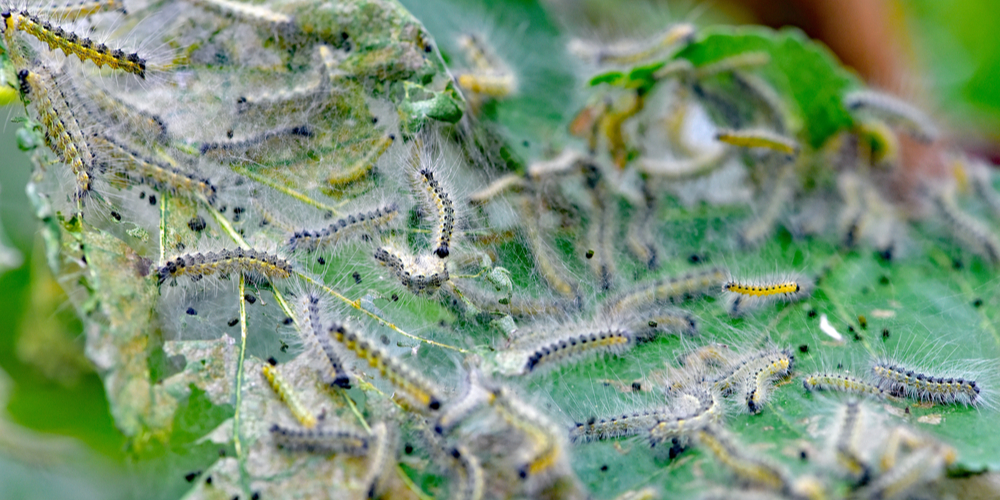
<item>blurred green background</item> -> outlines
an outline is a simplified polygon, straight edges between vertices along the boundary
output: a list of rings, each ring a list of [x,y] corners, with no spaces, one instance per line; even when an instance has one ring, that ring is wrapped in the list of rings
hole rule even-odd
[[[63,498],[123,498],[144,497],[142,476],[153,471],[145,466],[140,470],[130,465],[125,443],[110,418],[100,379],[90,368],[83,353],[84,340],[81,323],[47,267],[32,208],[24,191],[30,172],[28,158],[17,146],[18,123],[12,121],[25,113],[22,105],[17,102],[0,108],[5,124],[0,135],[0,242],[22,254],[21,266],[0,272],[0,422],[0,499]],[[1000,0],[939,1],[935,0],[884,1],[862,0],[861,15],[872,17],[857,20],[877,46],[850,46],[831,24],[844,25],[825,10],[834,5],[840,15],[853,15],[847,5],[859,2],[830,0],[718,1],[703,8],[686,0],[668,5],[672,15],[699,23],[722,20],[738,23],[794,24],[827,41],[844,60],[850,62],[876,87],[887,87],[922,101],[949,125],[960,147],[995,160],[1000,157],[1000,45],[995,34],[1000,33]],[[621,2],[583,2],[582,10],[589,18],[599,18],[603,9],[622,9]],[[577,8],[578,3],[550,0],[554,11]],[[889,65],[878,59],[880,53],[894,61]],[[866,38],[853,36],[849,42],[856,45]],[[692,14],[704,8],[712,10],[710,14]]]

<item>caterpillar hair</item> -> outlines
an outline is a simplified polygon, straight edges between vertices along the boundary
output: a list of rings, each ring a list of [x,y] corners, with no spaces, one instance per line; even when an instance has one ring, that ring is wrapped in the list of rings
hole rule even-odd
[[[420,169],[419,174],[428,199],[435,212],[437,220],[431,239],[435,247],[433,253],[442,259],[446,258],[450,253],[451,242],[455,225],[455,212],[453,204],[448,194],[430,169]]]
[[[330,336],[377,370],[412,403],[415,408],[421,411],[434,413],[441,409],[444,399],[441,395],[442,391],[433,383],[368,340],[349,330],[345,326],[335,323],[329,329]]]
[[[482,376],[477,369],[471,369],[468,375],[464,392],[459,396],[453,399],[441,412],[434,425],[434,432],[440,435],[448,434],[482,406],[491,403],[495,394],[488,388],[484,386],[481,380]]]
[[[564,448],[552,424],[532,407],[522,401],[507,388],[502,386],[495,390],[494,407],[500,415],[508,424],[522,432],[529,446],[522,452],[517,469],[518,476],[524,480],[561,468],[566,468]]]
[[[40,19],[26,11],[16,12],[5,10],[0,15],[3,18],[5,33],[11,33],[15,31],[21,31],[34,37],[48,46],[50,50],[60,50],[67,56],[73,55],[82,61],[90,61],[99,67],[107,66],[114,69],[134,74],[144,79],[146,75],[146,60],[134,52],[129,54],[120,49],[113,49],[102,43],[96,43],[89,39],[64,30]]]
[[[307,298],[307,312],[309,324],[309,332],[318,344],[325,356],[333,373],[332,381],[330,385],[346,389],[351,388],[351,382],[339,354],[335,349],[327,332],[323,330],[319,296],[315,294],[310,294]]]
[[[275,255],[253,249],[237,248],[233,250],[226,249],[216,252],[186,254],[167,261],[167,263],[156,270],[156,275],[159,285],[169,278],[174,279],[180,276],[189,276],[193,282],[214,274],[225,275],[237,273],[262,275],[270,280],[289,278],[292,268],[289,262]]]
[[[383,136],[376,141],[375,147],[355,162],[356,163],[343,171],[336,172],[330,175],[327,179],[327,184],[334,188],[339,188],[359,181],[365,178],[371,171],[378,160],[394,143],[396,136],[390,133]]]
[[[803,386],[808,391],[835,391],[842,392],[879,399],[884,399],[888,396],[883,389],[867,381],[849,375],[837,373],[815,373],[803,378]]]
[[[365,456],[369,450],[371,438],[360,431],[342,427],[336,427],[325,426],[313,429],[292,429],[275,424],[270,427],[269,431],[274,442],[280,448],[291,451],[303,451],[311,453],[334,454],[341,454],[353,456]]]
[[[771,382],[773,379],[787,376],[791,371],[793,359],[791,356],[777,356],[764,365],[760,367],[744,382],[745,386],[744,391],[747,412],[755,414],[760,412],[771,390]]]
[[[372,438],[375,442],[374,447],[369,454],[366,473],[363,479],[363,483],[366,487],[366,498],[374,499],[379,497],[384,487],[386,471],[388,471],[396,459],[396,436],[388,427],[385,422],[377,422],[371,429]]]
[[[754,220],[750,221],[739,233],[739,239],[741,244],[746,247],[754,247],[758,245],[773,233],[775,226],[784,210],[793,203],[796,189],[794,185],[796,178],[794,169],[795,163],[789,162],[783,169],[775,183],[772,191],[766,198],[763,209]]]
[[[607,353],[617,355],[630,349],[635,344],[637,339],[633,333],[625,330],[617,329],[602,329],[597,331],[585,332],[572,332],[563,337],[550,339],[543,342],[527,352],[527,357],[521,373],[532,373],[543,367],[547,367],[589,356]]]
[[[602,307],[603,312],[614,314],[621,314],[641,309],[657,303],[675,303],[691,299],[718,288],[727,278],[727,271],[722,268],[705,268],[681,276],[664,278],[648,284],[640,284],[638,288],[624,293]]]
[[[467,33],[459,36],[458,44],[465,52],[466,57],[473,67],[471,71],[458,74],[455,79],[458,86],[476,96],[483,96],[493,98],[503,98],[517,92],[518,80],[512,69],[487,48],[480,37]]]
[[[697,336],[699,332],[696,318],[691,312],[680,310],[663,309],[637,314],[635,320],[637,324],[633,330],[637,333],[638,340],[643,341],[651,340],[656,337],[658,333],[662,331],[690,336]]]
[[[279,110],[284,113],[308,110],[315,102],[326,102],[334,91],[333,81],[337,74],[337,62],[331,49],[328,45],[322,44],[315,49],[315,57],[319,63],[316,80],[290,89],[264,93],[255,96],[247,94],[239,96],[236,101],[236,111],[240,116],[252,111]]]
[[[798,143],[794,139],[777,134],[771,131],[760,129],[748,129],[744,130],[721,130],[717,132],[715,136],[716,140],[732,145],[747,148],[762,148],[767,149],[790,156],[794,156],[799,153],[800,147]]]
[[[375,250],[374,255],[375,260],[392,270],[402,285],[416,295],[425,294],[432,294],[451,278],[444,260],[438,259],[425,259],[420,256],[415,257],[404,254],[388,246],[384,246]]]
[[[671,406],[672,414],[656,422],[648,429],[650,446],[654,447],[667,443],[672,443],[676,439],[686,437],[718,422],[722,418],[723,410],[721,400],[716,391],[703,386],[696,386],[679,393],[673,398],[674,402]]]
[[[526,173],[527,177],[535,181],[548,177],[562,175],[570,173],[581,166],[588,159],[585,155],[571,148],[566,148],[557,156],[551,159],[532,162],[527,168]]]
[[[599,440],[603,440],[639,434],[653,428],[656,424],[672,417],[672,410],[667,405],[655,408],[636,412],[620,414],[613,417],[600,418],[593,416],[583,423],[574,423],[569,432],[570,439],[574,442],[581,443]]]
[[[866,500],[887,499],[900,499],[909,498],[921,488],[940,479],[944,473],[947,466],[952,464],[956,459],[955,451],[944,445],[929,445],[914,451],[897,464],[874,479],[871,483],[855,492],[854,498]]]
[[[523,175],[515,174],[507,174],[494,181],[487,187],[470,195],[469,198],[469,203],[473,205],[481,205],[499,197],[508,192],[519,192],[525,189],[529,186]]]
[[[268,9],[259,5],[231,0],[190,0],[194,5],[225,18],[229,18],[248,23],[263,29],[271,30],[278,34],[288,36],[296,31],[294,20],[291,16]]]
[[[98,113],[109,118],[115,123],[120,124],[118,133],[127,133],[134,136],[140,140],[154,140],[162,144],[167,144],[170,140],[169,130],[166,123],[160,116],[141,109],[117,97],[85,78],[79,78],[83,83],[78,86],[74,82],[70,87],[76,94],[80,101],[89,103]]]
[[[746,93],[750,95],[754,102],[758,103],[760,108],[767,110],[771,124],[779,134],[784,134],[788,128],[788,119],[789,113],[783,100],[774,87],[762,78],[754,74],[738,70],[732,73],[734,80]]]
[[[833,441],[837,462],[849,472],[859,485],[867,484],[871,478],[872,471],[868,462],[862,458],[859,447],[865,423],[865,410],[859,401],[851,400],[842,405],[838,412],[836,428]]]
[[[125,179],[135,184],[146,184],[162,192],[194,199],[202,195],[210,206],[215,206],[219,189],[211,180],[158,161],[145,157],[128,146],[109,136],[96,133],[90,137],[96,156],[95,164],[103,166],[107,168],[113,166],[118,168]]]
[[[674,182],[686,181],[709,175],[722,167],[731,156],[731,148],[720,147],[709,152],[701,153],[694,157],[683,159],[673,159],[663,160],[646,157],[640,157],[638,163],[640,171],[645,174],[657,179]]]
[[[91,16],[95,14],[106,12],[117,11],[123,14],[127,13],[125,8],[122,2],[118,0],[83,0],[76,2],[70,2],[63,5],[54,5],[47,7],[43,7],[38,10],[39,15],[43,16],[50,19],[63,19],[74,20]]]
[[[814,287],[814,281],[797,277],[790,279],[751,281],[736,280],[731,278],[724,282],[721,289],[726,298],[726,305],[728,313],[733,317],[739,317],[748,312],[767,304],[778,302],[793,302],[801,300],[811,294]]]
[[[475,70],[483,72],[489,72],[494,70],[498,65],[498,60],[483,43],[479,37],[471,33],[463,33],[458,38],[458,44],[465,52],[465,56],[472,64]]]
[[[794,357],[789,349],[769,348],[740,356],[726,366],[721,372],[705,377],[704,381],[724,396],[728,396],[737,390],[742,383],[749,380],[761,370],[771,366],[784,367],[790,372],[793,368]]]
[[[303,251],[312,252],[333,246],[346,239],[360,235],[365,235],[377,230],[391,222],[398,215],[399,209],[397,203],[391,203],[369,210],[347,215],[323,229],[297,231],[290,237],[287,243],[290,251]]]
[[[786,471],[766,461],[754,457],[743,451],[743,445],[738,443],[725,431],[721,427],[714,425],[703,427],[697,434],[697,443],[708,449],[719,462],[728,468],[741,480],[775,491],[785,493],[790,492],[792,485],[791,479]]]
[[[243,139],[215,142],[209,142],[201,144],[199,151],[202,156],[211,154],[222,157],[227,154],[231,155],[236,153],[247,154],[252,150],[260,148],[264,143],[273,140],[293,138],[311,138],[314,134],[313,129],[306,125],[287,127],[268,130],[254,136]]]
[[[93,175],[92,171],[93,157],[89,147],[83,139],[80,125],[70,107],[62,95],[51,73],[43,66],[37,66],[31,70],[23,69],[18,72],[21,93],[32,100],[40,121],[45,129],[46,144],[65,163],[70,166],[76,180],[76,199],[83,199],[93,188]]]
[[[908,397],[919,400],[942,404],[953,404],[957,403],[975,406],[982,403],[983,399],[980,395],[981,389],[975,380],[945,376],[938,376],[930,374],[920,373],[901,365],[885,359],[881,359],[874,362],[871,369],[879,388],[891,395],[899,397]]]
[[[284,402],[295,417],[305,428],[310,429],[316,426],[317,422],[316,416],[302,404],[294,390],[287,381],[285,381],[275,366],[265,363],[262,367],[262,372],[272,389],[282,402]]]
[[[521,204],[522,220],[524,224],[525,235],[535,261],[536,267],[542,277],[551,288],[564,297],[572,299],[576,299],[578,287],[572,280],[566,277],[564,272],[559,266],[558,260],[544,241],[537,219],[538,213],[534,211],[541,208],[539,203],[531,197],[525,196]]]
[[[867,111],[893,124],[901,127],[914,138],[923,142],[933,142],[939,137],[940,133],[937,127],[927,114],[910,104],[894,96],[888,94],[866,89],[851,92],[844,96],[843,100],[845,107],[852,111]]]
[[[969,249],[984,257],[994,266],[1000,265],[1000,241],[994,233],[985,225],[971,216],[961,211],[951,196],[942,193],[934,197],[934,203],[939,213],[945,222],[947,227],[959,241]]]
[[[672,26],[648,40],[637,44],[632,43],[610,46],[597,46],[581,40],[572,40],[568,49],[579,57],[589,60],[598,65],[618,65],[627,66],[639,63],[673,50],[678,50],[694,40],[696,29],[693,24],[681,23]]]
[[[458,444],[450,448],[448,454],[454,463],[457,474],[457,486],[453,486],[452,498],[458,500],[480,500],[484,498],[485,482],[484,472],[479,460],[467,447]]]

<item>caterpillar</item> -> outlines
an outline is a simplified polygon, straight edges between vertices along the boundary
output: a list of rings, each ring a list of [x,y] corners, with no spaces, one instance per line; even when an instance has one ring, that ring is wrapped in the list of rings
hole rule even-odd
[[[666,406],[638,412],[628,413],[606,418],[591,417],[586,422],[574,424],[570,431],[570,439],[574,442],[584,442],[608,439],[638,434],[652,428],[661,422],[672,417],[672,409]]]
[[[291,16],[267,9],[258,5],[231,0],[189,0],[194,4],[206,10],[227,18],[234,18],[267,29],[272,29],[280,34],[289,35],[294,32],[294,20]]]
[[[245,153],[254,148],[258,147],[264,143],[276,139],[301,137],[302,138],[312,138],[315,132],[307,125],[300,126],[286,127],[269,130],[248,138],[235,140],[216,142],[208,142],[201,144],[199,151],[201,155],[206,155],[210,153],[219,153],[238,152]]]
[[[326,426],[313,429],[292,429],[275,424],[270,427],[269,431],[275,444],[280,448],[291,451],[303,451],[311,453],[336,454],[342,454],[354,456],[363,456],[368,453],[371,438],[363,433],[358,431],[342,427],[332,427]]]
[[[398,389],[422,411],[436,412],[440,410],[444,400],[439,389],[431,381],[426,379],[414,370],[393,357],[368,340],[361,337],[356,333],[347,329],[343,325],[334,323],[329,329],[330,336],[377,370],[394,386]]]
[[[118,160],[114,165],[119,165],[125,179],[137,184],[147,184],[161,191],[192,198],[196,195],[204,196],[209,205],[214,206],[217,200],[218,187],[210,180],[158,161],[144,157],[139,153],[115,139],[96,132],[90,137],[97,155],[96,165],[111,166],[111,159]]]
[[[212,274],[228,275],[234,273],[246,273],[258,274],[270,279],[281,279],[290,277],[292,266],[285,260],[275,255],[253,249],[237,248],[233,250],[224,249],[218,252],[187,254],[176,257],[157,269],[155,274],[160,285],[169,278],[175,279],[180,276],[187,275],[194,282]]]
[[[355,164],[344,171],[331,174],[326,181],[331,187],[336,188],[359,181],[367,176],[381,156],[391,147],[395,140],[395,134],[387,134],[376,141],[375,147],[356,162]]]
[[[482,386],[481,375],[478,370],[474,369],[469,372],[463,394],[452,400],[450,404],[443,409],[434,426],[434,431],[440,435],[445,435],[468,418],[472,413],[485,404],[491,404],[495,393]]]
[[[515,396],[507,387],[501,387],[495,390],[494,405],[501,417],[509,424],[523,433],[526,441],[531,444],[523,453],[517,468],[518,476],[524,480],[553,470],[564,465],[564,450],[549,422],[535,410]]]
[[[595,354],[604,353],[619,354],[631,348],[636,343],[636,338],[631,332],[618,329],[608,329],[581,333],[574,332],[564,337],[548,340],[530,351],[523,367],[523,373],[530,373],[541,367],[566,361],[570,359]]]
[[[392,269],[401,284],[415,294],[432,294],[451,278],[444,260],[428,261],[419,257],[414,257],[402,254],[391,247],[386,246],[376,249],[373,256],[379,263]]]
[[[697,434],[697,442],[702,446],[708,449],[719,462],[728,468],[741,480],[767,488],[774,491],[787,492],[791,490],[791,479],[785,471],[766,461],[755,458],[742,450],[742,445],[734,441],[724,430],[717,426],[711,425],[700,429]]]
[[[770,384],[772,379],[787,376],[791,370],[793,357],[789,356],[777,356],[764,366],[759,367],[753,375],[746,380],[745,393],[746,406],[749,413],[754,414],[759,413],[770,391]]]
[[[724,396],[728,396],[734,392],[738,385],[749,379],[751,375],[755,375],[759,370],[772,366],[783,367],[787,366],[787,370],[791,372],[794,362],[794,357],[788,349],[766,349],[743,356],[729,365],[725,370],[715,376],[705,377],[704,382],[709,384]]]
[[[878,360],[872,366],[872,373],[876,379],[879,388],[894,396],[907,396],[922,401],[928,401],[941,404],[951,404],[958,403],[975,406],[984,401],[980,395],[981,389],[975,380],[968,380],[961,378],[937,376],[918,372],[887,360]]]
[[[715,136],[716,140],[732,145],[747,148],[763,148],[793,156],[798,154],[800,147],[798,143],[793,139],[779,135],[771,131],[760,129],[751,129],[747,130],[721,130],[717,132]]]
[[[371,210],[350,214],[320,230],[304,230],[295,232],[288,240],[287,244],[291,252],[300,251],[312,252],[335,245],[343,240],[359,234],[377,229],[387,224],[398,215],[399,209],[397,203],[390,203]]]
[[[844,404],[839,413],[837,428],[835,435],[834,446],[837,460],[853,477],[857,479],[857,483],[862,485],[870,482],[871,469],[867,462],[863,460],[858,449],[858,442],[861,437],[864,423],[863,408],[859,401],[853,400]]]
[[[315,427],[317,423],[316,417],[301,402],[291,386],[280,374],[275,366],[265,363],[262,367],[262,372],[271,387],[280,400],[285,403],[295,417],[302,425],[308,429]]]
[[[107,66],[111,68],[134,74],[145,80],[146,73],[146,60],[134,52],[129,54],[120,49],[113,49],[102,43],[96,43],[86,37],[82,37],[40,20],[26,11],[16,12],[5,10],[0,15],[4,22],[5,32],[10,33],[20,31],[29,34],[47,45],[50,50],[60,50],[67,56],[74,55],[82,61],[90,61],[99,67]]]
[[[448,456],[453,460],[457,470],[459,487],[453,493],[451,497],[460,500],[480,500],[484,497],[485,483],[485,477],[483,469],[478,458],[465,446],[460,444],[453,446],[448,452]]]
[[[903,127],[906,132],[916,139],[923,142],[933,142],[939,137],[940,133],[933,121],[922,111],[908,103],[894,96],[888,94],[870,90],[858,90],[849,93],[843,97],[844,106],[852,111],[868,111],[896,125]]]
[[[758,282],[740,281],[731,279],[722,284],[722,292],[727,296],[727,308],[730,315],[737,318],[749,311],[770,303],[779,301],[792,302],[800,300],[810,295],[814,286],[813,282],[800,279],[776,280],[765,280]]]
[[[919,488],[940,478],[945,471],[946,467],[954,462],[956,458],[954,450],[944,445],[929,445],[914,451],[894,466],[882,474],[868,485],[856,491],[855,498],[862,499],[889,499],[908,498]]]
[[[435,179],[432,170],[422,168],[419,172],[427,196],[434,208],[437,218],[437,223],[431,238],[435,246],[433,253],[443,260],[450,254],[450,249],[455,223],[455,213],[452,201],[438,180]]]
[[[639,287],[632,291],[626,292],[601,308],[611,314],[620,314],[637,310],[652,304],[669,302],[674,303],[697,297],[711,290],[716,289],[727,278],[727,271],[721,268],[709,268],[691,272],[682,276],[665,278]]]
[[[368,499],[374,499],[379,497],[384,485],[385,472],[390,468],[390,463],[395,460],[396,448],[395,435],[384,422],[379,422],[372,426],[371,435],[375,442],[368,458],[367,471],[363,479],[363,483],[366,487],[366,494]]]
[[[808,391],[823,391],[830,390],[844,392],[881,399],[887,398],[887,394],[879,387],[868,382],[845,374],[831,373],[815,373],[803,378],[803,386]]]
[[[697,386],[679,393],[675,398],[675,402],[687,404],[674,404],[675,409],[670,415],[658,421],[648,429],[649,442],[651,447],[670,442],[677,438],[689,435],[715,423],[721,419],[723,409],[717,391],[704,387]]]
[[[971,216],[961,211],[955,203],[953,198],[942,193],[934,197],[934,202],[940,214],[946,223],[946,227],[965,245],[971,250],[987,258],[990,264],[994,266],[1000,265],[1000,241],[994,233],[985,225]]]
[[[310,332],[319,345],[326,357],[333,372],[333,378],[331,386],[335,386],[345,389],[349,389],[351,385],[350,379],[338,354],[331,343],[328,333],[323,331],[319,305],[319,297],[311,293],[307,299],[308,303],[307,307],[310,330]]]
[[[21,94],[31,97],[45,131],[46,142],[50,149],[59,156],[62,161],[69,165],[76,179],[76,198],[81,199],[91,192],[93,179],[92,175],[93,156],[88,145],[83,139],[80,125],[48,69],[43,66],[38,66],[32,70],[22,69],[18,73]]]

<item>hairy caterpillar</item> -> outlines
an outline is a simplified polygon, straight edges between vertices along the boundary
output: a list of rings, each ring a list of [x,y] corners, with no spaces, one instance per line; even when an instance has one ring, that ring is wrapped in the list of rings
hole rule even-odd
[[[751,377],[746,380],[745,397],[747,410],[752,414],[758,413],[761,409],[770,391],[770,383],[773,378],[787,376],[791,369],[793,357],[778,356],[769,363],[759,368]]]
[[[776,134],[770,131],[757,129],[749,130],[721,130],[717,132],[715,138],[720,141],[736,146],[748,148],[764,148],[788,155],[797,155],[800,148],[797,142],[790,138]]]
[[[675,403],[671,407],[677,407],[669,416],[658,421],[649,428],[649,442],[652,447],[673,441],[673,439],[689,435],[715,423],[721,419],[723,409],[720,398],[714,390],[699,386],[680,392],[674,399]]]
[[[815,373],[803,378],[803,386],[808,391],[824,391],[828,390],[844,392],[871,397],[878,399],[883,399],[888,396],[881,388],[868,382],[845,374],[833,373]]]
[[[853,111],[868,111],[890,122],[903,127],[914,138],[924,142],[934,142],[940,134],[937,127],[925,113],[908,103],[892,95],[871,90],[858,90],[845,95],[843,100],[845,107]]]
[[[937,376],[918,372],[887,360],[878,360],[872,366],[872,373],[878,382],[878,387],[892,395],[907,396],[922,401],[927,401],[943,404],[951,404],[958,403],[975,406],[982,403],[983,399],[980,395],[981,388],[975,380],[968,380],[961,378]]]
[[[635,290],[626,292],[601,308],[607,312],[613,314],[619,314],[640,309],[656,303],[677,302],[690,299],[717,288],[727,278],[727,271],[721,268],[709,268],[691,272],[682,276],[665,278],[651,283],[641,285]]]
[[[399,212],[398,204],[390,203],[371,210],[350,214],[320,230],[304,230],[295,232],[288,240],[289,251],[315,251],[335,245],[344,239],[376,229],[389,223]]]
[[[727,308],[730,315],[734,317],[738,317],[749,311],[767,304],[780,301],[789,302],[797,301],[810,295],[814,286],[812,282],[801,279],[773,280],[765,280],[754,282],[730,279],[722,284],[722,291],[727,297]]]
[[[443,260],[436,259],[432,261],[424,259],[419,256],[415,257],[403,254],[388,246],[384,246],[375,250],[374,255],[375,260],[393,270],[400,283],[416,295],[433,293],[449,280],[450,276],[446,265]]]
[[[276,445],[280,448],[292,451],[303,451],[311,453],[340,454],[355,456],[362,456],[368,453],[371,438],[361,432],[343,427],[331,427],[327,426],[311,429],[292,429],[275,424],[270,427],[269,431]]]
[[[453,235],[455,223],[455,213],[453,204],[448,194],[438,180],[435,179],[432,171],[428,169],[421,169],[419,174],[424,186],[427,197],[434,208],[437,219],[437,223],[432,234],[432,241],[435,246],[433,253],[442,259],[446,258],[450,253],[451,240]]]
[[[40,66],[32,70],[23,69],[18,72],[21,94],[31,97],[41,122],[45,129],[46,142],[51,150],[57,154],[63,162],[69,165],[75,176],[77,185],[76,194],[77,199],[82,199],[92,190],[92,172],[93,156],[86,142],[83,138],[80,126],[68,104],[61,95],[51,73],[45,68]]]
[[[102,43],[96,43],[86,37],[82,37],[40,20],[26,11],[16,12],[5,10],[0,15],[3,19],[6,32],[20,31],[29,34],[47,45],[50,50],[60,50],[67,56],[74,55],[82,61],[90,61],[99,67],[104,66],[134,74],[144,79],[146,75],[146,60],[142,58],[136,53],[127,54],[120,49],[113,49]]]
[[[193,282],[214,274],[227,275],[235,273],[250,273],[263,275],[269,279],[281,279],[290,277],[292,266],[285,260],[275,255],[253,249],[237,248],[233,250],[224,249],[218,252],[187,254],[174,258],[156,270],[158,285],[170,278],[175,279],[180,276],[186,275],[190,277]]]
[[[346,389],[351,387],[350,379],[338,354],[331,343],[328,333],[322,330],[322,322],[320,314],[319,300],[319,296],[311,293],[307,298],[308,303],[307,310],[310,332],[318,344],[325,355],[333,372],[333,379],[331,385]]]
[[[297,420],[305,427],[310,429],[316,426],[317,422],[316,416],[302,404],[294,390],[280,374],[275,366],[265,363],[262,367],[262,372],[269,384],[281,401],[285,403]]]
[[[583,423],[576,423],[570,430],[570,439],[575,442],[584,442],[609,439],[624,436],[639,434],[652,428],[659,423],[672,417],[672,411],[670,407],[664,406],[644,411],[623,414],[613,417],[602,418],[592,417]]]
[[[343,325],[333,324],[329,329],[330,336],[351,351],[381,373],[385,378],[397,388],[422,411],[436,412],[441,409],[444,400],[439,390],[432,382],[381,349],[371,342],[352,331],[347,330]]]
[[[766,461],[754,457],[742,451],[742,445],[734,441],[724,430],[717,426],[711,425],[701,429],[697,434],[697,442],[711,452],[719,462],[728,468],[740,479],[775,491],[786,492],[791,490],[791,481],[786,471]]]

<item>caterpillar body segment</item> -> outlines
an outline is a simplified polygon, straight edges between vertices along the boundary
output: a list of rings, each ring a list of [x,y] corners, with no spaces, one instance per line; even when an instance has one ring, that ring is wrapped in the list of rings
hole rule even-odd
[[[808,391],[833,391],[844,392],[879,399],[884,399],[890,396],[881,388],[864,380],[844,374],[836,373],[815,373],[803,378],[803,386]]]
[[[676,439],[690,436],[707,427],[716,423],[722,418],[723,412],[721,398],[717,392],[704,386],[695,386],[676,395],[671,406],[673,410],[671,414],[655,423],[648,431],[649,442],[652,447],[672,442]]]
[[[340,324],[333,324],[329,329],[330,336],[349,350],[353,352],[361,359],[366,361],[402,393],[415,409],[428,413],[435,413],[440,410],[444,402],[442,392],[434,383],[386,352],[370,341],[362,337]]]
[[[333,246],[342,241],[353,236],[377,230],[389,223],[399,214],[399,206],[395,203],[390,203],[370,210],[347,215],[326,227],[319,230],[304,230],[295,232],[289,239],[287,243],[290,251],[303,251],[312,252]]]
[[[89,146],[84,137],[80,124],[50,71],[42,65],[18,71],[18,78],[22,95],[27,96],[31,99],[45,131],[45,140],[50,149],[65,163],[71,168],[76,180],[76,199],[83,199],[93,189],[93,168],[94,158]]]
[[[102,43],[95,43],[91,39],[83,37],[41,20],[27,11],[14,12],[6,9],[0,15],[4,24],[5,36],[10,39],[9,33],[19,31],[28,34],[46,44],[50,50],[60,50],[67,56],[73,55],[82,61],[90,61],[99,67],[105,66],[137,75],[145,80],[147,65],[146,60],[135,53],[127,53],[120,49],[113,49]]]
[[[317,419],[314,414],[310,411],[302,404],[293,388],[281,375],[275,366],[265,363],[262,367],[262,372],[269,384],[281,401],[285,403],[299,422],[307,429],[311,429],[315,427],[317,423]]]
[[[363,456],[368,453],[371,443],[371,437],[360,431],[342,427],[332,427],[326,426],[310,429],[296,429],[285,427],[275,424],[270,427],[269,431],[274,442],[280,448],[291,451],[303,451],[311,453],[332,454],[342,454],[354,456]]]
[[[218,252],[187,254],[174,258],[156,270],[156,275],[159,285],[169,278],[174,279],[180,276],[189,276],[192,281],[198,281],[204,277],[216,274],[221,275],[228,275],[237,273],[250,274],[258,274],[272,280],[288,278],[292,271],[291,263],[273,254],[252,249],[244,249],[240,247],[233,250],[222,250]]]

